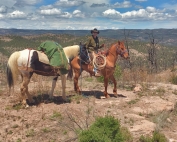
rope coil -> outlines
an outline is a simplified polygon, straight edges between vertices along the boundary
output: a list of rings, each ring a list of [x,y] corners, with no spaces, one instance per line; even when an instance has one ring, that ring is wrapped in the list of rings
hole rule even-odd
[[[93,59],[93,64],[95,68],[99,69],[103,69],[105,67],[106,63],[106,57],[102,55],[96,55],[98,56],[94,56]]]

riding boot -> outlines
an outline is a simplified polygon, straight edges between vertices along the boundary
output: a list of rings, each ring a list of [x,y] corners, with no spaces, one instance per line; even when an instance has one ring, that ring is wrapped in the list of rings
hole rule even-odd
[[[89,53],[89,63],[91,64],[93,60],[93,52],[89,52],[88,55]]]

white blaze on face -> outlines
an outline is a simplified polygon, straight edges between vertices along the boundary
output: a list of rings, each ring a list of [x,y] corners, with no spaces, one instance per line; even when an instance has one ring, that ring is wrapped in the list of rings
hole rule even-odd
[[[20,52],[20,56],[17,61],[18,65],[18,66],[23,67],[27,67],[27,64],[29,68],[31,64],[31,58],[33,54],[33,52],[36,50],[32,50],[26,49],[24,50],[18,52]]]

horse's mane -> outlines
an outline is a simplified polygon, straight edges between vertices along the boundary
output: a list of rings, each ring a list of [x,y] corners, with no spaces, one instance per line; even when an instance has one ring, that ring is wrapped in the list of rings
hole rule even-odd
[[[108,55],[110,49],[116,44],[118,43],[116,42],[114,43],[112,43],[109,48],[102,51],[100,53],[106,56]]]

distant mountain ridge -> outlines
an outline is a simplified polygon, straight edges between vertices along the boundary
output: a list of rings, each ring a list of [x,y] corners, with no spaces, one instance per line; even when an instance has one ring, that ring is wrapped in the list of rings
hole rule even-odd
[[[106,30],[100,30],[100,37],[104,37],[114,39],[121,39],[119,40],[125,39],[125,37],[129,39],[134,40],[146,41],[148,42],[153,38],[159,43],[161,44],[173,46],[177,46],[177,29],[118,29],[116,30],[108,29]],[[77,36],[86,36],[91,34],[90,31],[91,30],[45,30],[19,29],[2,29],[1,27],[0,31],[0,35],[2,36],[9,35],[18,35],[22,36],[27,35],[37,35],[50,33],[53,34],[69,34]]]

